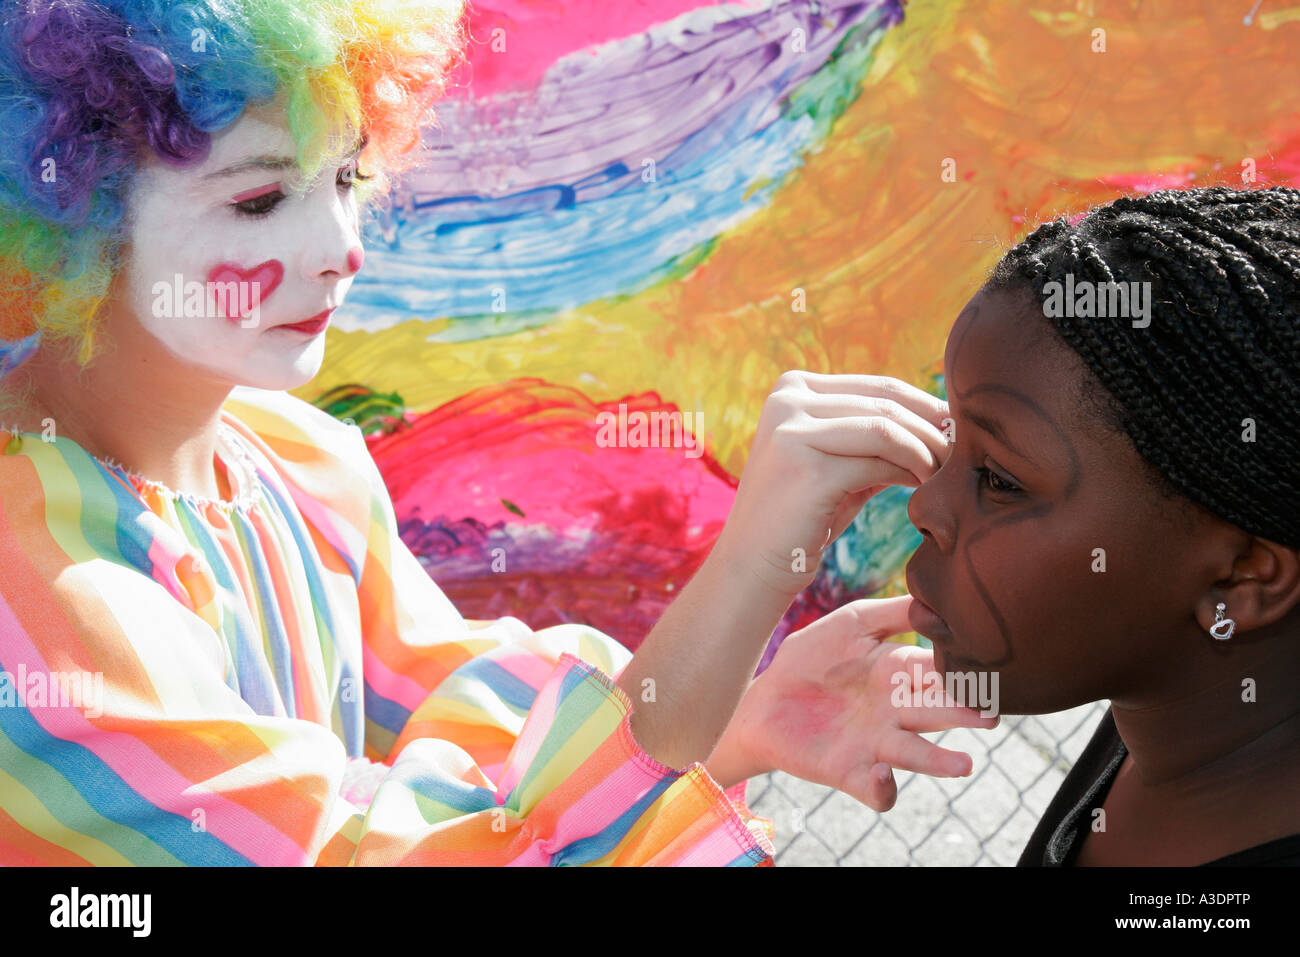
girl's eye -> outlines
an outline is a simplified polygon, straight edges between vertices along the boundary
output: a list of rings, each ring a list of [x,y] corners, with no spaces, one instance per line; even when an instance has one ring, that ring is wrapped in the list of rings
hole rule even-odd
[[[981,483],[992,492],[1000,494],[1011,494],[1023,491],[1019,487],[1004,479],[997,473],[986,467],[979,467],[974,470],[980,478]]]
[[[279,203],[284,198],[284,194],[278,190],[238,203],[232,204],[238,215],[248,218],[260,218],[269,214]]]
[[[344,167],[340,168],[337,182],[339,186],[349,190],[355,182],[370,180],[374,176],[364,175],[360,173],[358,164],[355,162]]]
[[[275,190],[245,201],[233,204],[232,207],[240,217],[250,218],[261,218],[270,214],[285,197],[281,191]],[[340,168],[336,181],[338,186],[349,191],[355,182],[370,180],[373,176],[361,174],[356,162]]]

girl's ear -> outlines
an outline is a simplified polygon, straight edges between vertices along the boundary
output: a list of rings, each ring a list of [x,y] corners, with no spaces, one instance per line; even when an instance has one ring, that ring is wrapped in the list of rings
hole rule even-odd
[[[1300,597],[1300,549],[1293,548],[1256,536],[1249,536],[1248,550],[1235,561],[1230,578],[1215,583],[1198,604],[1196,611],[1198,621],[1207,632],[1215,625],[1217,605],[1221,602],[1225,607],[1221,617],[1234,620],[1233,636],[1263,628],[1285,619],[1294,614],[1300,618]]]

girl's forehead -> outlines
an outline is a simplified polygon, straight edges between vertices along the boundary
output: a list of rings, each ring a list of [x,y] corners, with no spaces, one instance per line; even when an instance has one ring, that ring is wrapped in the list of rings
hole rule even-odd
[[[156,156],[149,156],[136,171],[136,186],[151,194],[193,192],[218,194],[229,192],[261,174],[269,174],[272,180],[295,174],[296,146],[288,129],[258,118],[246,115],[212,136],[211,150],[201,163],[184,166],[173,165]]]
[[[269,117],[246,112],[234,123],[213,134],[213,147],[209,162],[220,162],[247,151],[294,146],[294,141],[286,125]]]
[[[289,129],[282,109],[274,106],[248,107],[237,121],[213,134],[209,153],[202,163],[193,166],[178,168],[156,160],[149,164],[147,172],[154,174],[151,186],[167,189],[199,189],[204,192],[223,193],[238,188],[239,184],[254,185],[259,178],[269,181],[279,180],[290,189],[297,187],[300,174],[297,164],[298,146]]]
[[[201,165],[189,172],[206,181],[228,178],[225,173],[233,168],[247,165],[253,159],[292,158],[297,154],[294,140],[286,127],[255,116],[246,115],[214,136],[210,153]]]
[[[950,390],[955,387],[959,390],[978,384],[976,380],[1023,383],[1034,378],[1052,377],[1060,373],[1063,358],[1051,335],[1047,320],[1032,296],[1000,290],[981,290],[962,310],[950,331],[945,351],[944,368]]]

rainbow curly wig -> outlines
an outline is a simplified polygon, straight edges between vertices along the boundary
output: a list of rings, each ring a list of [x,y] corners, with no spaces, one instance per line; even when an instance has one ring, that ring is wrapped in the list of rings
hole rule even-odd
[[[150,154],[179,167],[201,163],[209,153],[212,133],[236,121],[247,106],[283,101],[289,129],[298,149],[297,166],[307,182],[352,151],[359,131],[367,142],[359,164],[371,177],[354,188],[366,213],[391,190],[391,177],[422,162],[422,128],[435,120],[432,105],[444,95],[448,76],[464,55],[463,0],[4,0],[0,14],[0,290],[0,378],[33,354],[43,338],[72,340],[83,368],[95,354],[95,317],[107,296],[126,240],[126,200],[134,172]]]

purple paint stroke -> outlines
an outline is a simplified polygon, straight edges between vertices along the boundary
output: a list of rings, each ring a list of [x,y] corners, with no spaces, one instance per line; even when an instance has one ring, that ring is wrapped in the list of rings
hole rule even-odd
[[[464,195],[495,196],[574,182],[577,202],[608,196],[641,177],[644,159],[662,160],[742,100],[768,89],[788,92],[823,66],[849,30],[869,20],[884,28],[903,20],[901,0],[792,0],[753,14],[735,6],[703,7],[631,37],[560,59],[533,91],[498,95],[485,100],[448,100],[440,106],[441,128],[430,134],[431,160],[404,180],[401,192],[415,206]],[[754,128],[761,129],[779,119],[785,95],[772,96]],[[805,52],[795,52],[790,38],[797,27],[805,30]],[[628,171],[623,177],[609,177],[609,169],[623,163]]]

